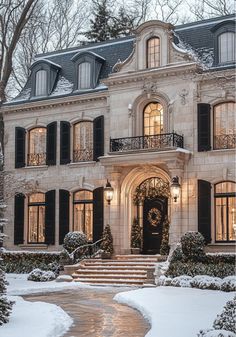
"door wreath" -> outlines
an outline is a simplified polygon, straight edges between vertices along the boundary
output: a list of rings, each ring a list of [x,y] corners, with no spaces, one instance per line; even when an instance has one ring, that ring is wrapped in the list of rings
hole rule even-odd
[[[160,211],[156,208],[153,208],[149,210],[147,218],[149,222],[152,226],[158,226],[161,220],[162,216]]]

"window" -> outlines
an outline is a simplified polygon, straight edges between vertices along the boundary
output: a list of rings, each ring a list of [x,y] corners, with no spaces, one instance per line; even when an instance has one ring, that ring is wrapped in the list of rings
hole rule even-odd
[[[154,103],[150,103],[145,107],[144,112],[144,136],[155,135],[163,133],[163,107],[160,103],[152,102]]]
[[[45,195],[42,193],[35,193],[29,196],[28,209],[28,243],[44,243],[45,241]]]
[[[227,32],[220,34],[218,37],[218,49],[219,59],[219,63],[223,63],[235,61],[235,33],[233,32]]]
[[[45,70],[38,70],[36,73],[35,93],[35,96],[43,96],[47,95],[47,71]]]
[[[236,103],[232,102],[229,102],[225,103],[219,104],[214,107],[214,149],[224,149],[235,148],[236,146],[236,124],[235,119],[236,107]]]
[[[46,137],[47,131],[46,133],[46,128],[38,127],[40,128],[35,128],[29,131],[29,135],[28,154],[28,165],[30,166],[34,166],[45,165],[46,163]]]
[[[160,39],[157,37],[152,37],[154,38],[150,38],[147,42],[147,68],[152,68],[161,66],[160,65]]]
[[[74,215],[73,230],[76,231],[81,231],[86,234],[88,240],[92,241],[93,239],[93,192],[91,192],[87,190],[82,190],[74,193],[73,204],[73,211]]]
[[[222,241],[227,242],[235,240],[234,228],[236,225],[236,183],[232,182],[227,182],[227,181],[215,185],[215,214],[216,236],[216,241]]]
[[[74,125],[74,136],[73,157],[73,162],[89,161],[93,160],[93,123],[88,121],[84,122],[80,122]]]
[[[84,63],[80,63],[78,67],[78,89],[87,89],[91,88],[91,64],[88,62],[82,62]]]

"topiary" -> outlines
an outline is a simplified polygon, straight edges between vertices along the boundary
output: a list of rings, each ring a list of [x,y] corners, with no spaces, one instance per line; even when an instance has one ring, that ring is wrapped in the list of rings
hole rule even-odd
[[[113,251],[113,238],[111,232],[110,226],[111,225],[107,224],[104,229],[103,232],[102,238],[103,240],[100,247],[105,253],[108,253],[112,255]]]
[[[236,333],[236,313],[235,309],[236,305],[236,296],[234,296],[234,297],[232,300],[228,301],[224,307],[223,312],[219,315],[218,315],[213,324],[213,328],[216,329],[223,329],[227,331],[232,331],[230,332]]]
[[[86,235],[82,232],[78,231],[73,231],[75,232],[70,232],[65,235],[63,246],[69,253],[72,253],[75,249],[79,247],[87,244],[87,239]]]
[[[201,233],[192,231],[193,232],[186,232],[181,238],[181,245],[183,253],[186,257],[187,259],[195,261],[202,261],[205,257],[204,247],[205,245],[205,240]]]
[[[169,228],[170,224],[168,219],[166,215],[163,225],[162,236],[162,237],[160,249],[160,254],[163,255],[168,255],[170,250],[169,241]]]
[[[132,226],[131,229],[131,248],[141,248],[141,229],[137,218],[135,217],[133,220]]]

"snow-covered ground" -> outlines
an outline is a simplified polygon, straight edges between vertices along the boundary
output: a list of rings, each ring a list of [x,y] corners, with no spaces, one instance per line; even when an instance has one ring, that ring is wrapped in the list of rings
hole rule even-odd
[[[228,293],[219,291],[207,290],[203,290],[188,288],[162,287],[155,288],[146,288],[117,294],[115,298],[118,302],[126,304],[137,309],[147,318],[151,325],[151,330],[147,333],[146,337],[196,337],[200,329],[207,329],[211,328],[216,316],[222,312],[223,307],[228,300],[233,298],[234,293]]]

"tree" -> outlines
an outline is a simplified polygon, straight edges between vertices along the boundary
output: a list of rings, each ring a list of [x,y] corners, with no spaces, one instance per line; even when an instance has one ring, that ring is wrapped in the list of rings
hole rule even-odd
[[[163,221],[162,237],[160,250],[160,254],[163,255],[168,255],[170,250],[169,241],[169,228],[170,224],[167,216],[166,215],[164,222]]]
[[[141,230],[138,219],[135,217],[133,220],[132,226],[131,229],[131,248],[141,248]]]
[[[200,20],[208,18],[227,15],[235,13],[234,12],[234,0],[217,0],[213,1],[209,0],[201,0],[200,2],[192,3],[188,3],[190,13],[193,14],[195,19]]]
[[[113,253],[113,238],[111,232],[110,226],[111,225],[107,224],[104,229],[103,232],[102,238],[103,240],[100,247],[104,252],[109,254],[112,255]]]

